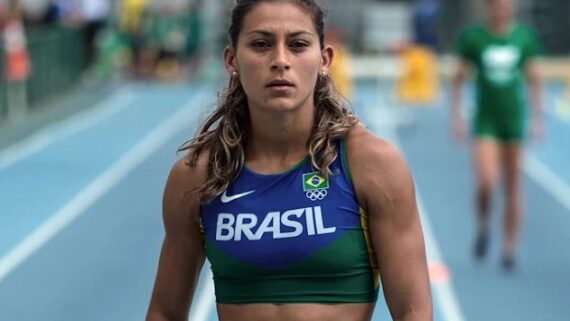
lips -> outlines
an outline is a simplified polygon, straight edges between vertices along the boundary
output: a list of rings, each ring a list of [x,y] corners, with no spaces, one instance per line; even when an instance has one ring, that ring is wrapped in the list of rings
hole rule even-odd
[[[267,84],[267,87],[285,87],[283,86],[291,87],[295,85],[291,82],[285,79],[277,79],[272,81]]]

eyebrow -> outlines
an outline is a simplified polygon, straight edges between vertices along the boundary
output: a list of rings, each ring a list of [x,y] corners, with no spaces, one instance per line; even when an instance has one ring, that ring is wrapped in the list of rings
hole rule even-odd
[[[264,36],[273,36],[273,33],[265,30],[255,29],[257,30],[253,30],[246,33],[246,35],[256,34],[260,34]],[[286,36],[291,37],[293,37],[301,35],[305,35],[314,36],[314,34],[308,31],[298,31],[290,33]]]

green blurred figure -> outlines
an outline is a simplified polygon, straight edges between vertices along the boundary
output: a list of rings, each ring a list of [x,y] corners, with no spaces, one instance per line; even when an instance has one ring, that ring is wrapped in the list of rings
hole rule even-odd
[[[185,6],[170,4],[163,4],[158,9],[152,20],[152,25],[149,35],[151,46],[155,48],[156,52],[156,68],[155,73],[157,78],[161,80],[175,80],[181,78],[190,67],[192,61],[198,50],[200,38],[200,22],[197,10],[189,9]]]
[[[487,19],[483,23],[472,26],[462,32],[457,43],[457,50],[460,60],[452,85],[452,111],[451,124],[454,135],[462,141],[466,135],[466,126],[461,118],[462,86],[468,78],[469,71],[475,71],[475,83],[476,107],[472,127],[474,164],[477,178],[476,205],[478,227],[474,247],[474,254],[477,259],[482,259],[487,251],[489,237],[490,207],[492,191],[496,184],[500,173],[504,175],[505,210],[504,223],[504,236],[502,246],[502,266],[507,270],[512,270],[515,263],[515,257],[523,216],[520,184],[522,156],[522,148],[529,123],[531,135],[538,138],[543,136],[541,96],[539,73],[535,59],[541,50],[540,42],[534,30],[515,22],[514,17],[516,0],[485,0]],[[527,84],[532,112],[529,119],[526,108],[525,82]]]

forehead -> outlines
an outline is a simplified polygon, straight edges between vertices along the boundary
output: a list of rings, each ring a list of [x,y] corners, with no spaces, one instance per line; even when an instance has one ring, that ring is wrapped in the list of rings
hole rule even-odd
[[[488,3],[492,5],[512,5],[514,1],[512,0],[487,0],[487,4]]]
[[[259,29],[265,31],[274,32],[283,30],[289,32],[305,31],[316,34],[314,23],[311,15],[300,6],[296,4],[284,1],[277,1],[275,2],[262,2],[254,7],[244,18],[241,32],[246,33],[250,31]]]

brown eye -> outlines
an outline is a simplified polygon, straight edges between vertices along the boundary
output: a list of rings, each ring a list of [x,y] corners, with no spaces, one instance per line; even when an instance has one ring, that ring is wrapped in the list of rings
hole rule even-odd
[[[296,40],[298,41],[293,41],[290,45],[290,46],[293,50],[300,51],[304,49],[310,45],[310,44],[305,41]]]
[[[270,43],[268,41],[264,40],[256,40],[251,43],[251,47],[257,50],[265,49],[270,47]]]

